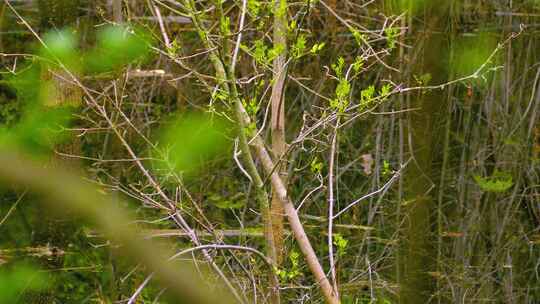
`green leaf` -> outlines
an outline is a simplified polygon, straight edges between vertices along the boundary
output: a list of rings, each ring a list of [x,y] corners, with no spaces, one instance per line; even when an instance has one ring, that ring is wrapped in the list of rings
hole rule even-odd
[[[394,49],[397,42],[397,38],[399,37],[400,32],[399,28],[393,28],[389,27],[391,28],[387,28],[384,30],[387,40],[387,45],[389,49]]]
[[[36,156],[51,151],[53,146],[69,138],[70,132],[66,131],[72,117],[72,107],[66,106],[46,107],[43,103],[44,96],[43,91],[44,87],[50,85],[50,82],[42,82],[40,79],[40,72],[38,67],[33,66],[10,80],[10,82],[17,91],[18,101],[23,105],[21,117],[18,123],[13,126],[0,126],[0,146],[25,150]]]
[[[315,157],[310,164],[310,169],[312,173],[321,173],[323,167],[323,163],[319,161],[317,157]]]
[[[393,174],[393,170],[391,168],[390,164],[387,160],[383,160],[383,164],[382,175],[386,177],[391,176],[389,175]]]
[[[345,62],[343,57],[339,57],[337,63],[332,64],[331,66],[334,71],[335,72],[337,76],[341,78],[343,74],[343,70]]]
[[[161,133],[159,148],[165,152],[165,157],[168,168],[189,173],[198,169],[207,162],[219,155],[226,150],[229,145],[229,141],[227,135],[233,127],[218,117],[210,117],[209,115],[195,114],[189,114],[177,118],[165,129]]]
[[[302,35],[299,35],[297,40],[293,46],[292,49],[292,56],[295,58],[299,58],[304,54],[306,47],[306,38],[304,34],[300,34]]]
[[[88,71],[94,73],[105,72],[117,69],[138,59],[141,59],[150,52],[150,41],[149,36],[143,31],[136,31],[130,28],[122,26],[109,26],[99,32],[97,39],[98,42],[96,48],[86,57],[86,67]]]
[[[387,83],[382,86],[380,91],[379,96],[383,98],[383,99],[387,98],[391,91],[392,87],[391,85]]]
[[[353,63],[352,67],[354,72],[357,73],[362,69],[364,65],[364,61],[363,57],[359,56],[357,56],[354,63]]]
[[[343,256],[346,252],[346,249],[348,245],[349,241],[342,236],[341,234],[337,233],[335,234],[333,234],[333,242],[336,247],[337,247],[337,251],[339,256]]]
[[[261,7],[262,5],[260,1],[256,0],[248,0],[247,5],[248,10],[252,16],[253,15],[254,17],[258,17],[260,13]]]
[[[220,20],[220,29],[222,34],[226,36],[228,36],[231,34],[230,27],[230,17],[228,17],[222,16]]]
[[[492,176],[487,177],[483,177],[478,175],[473,176],[474,180],[483,191],[488,192],[494,192],[498,193],[507,191],[509,189],[513,186],[513,179],[510,173],[496,170],[495,171]]]
[[[372,85],[370,85],[370,86],[362,90],[361,93],[360,105],[359,110],[362,110],[370,106],[371,103],[374,97],[375,91],[375,87]]]
[[[268,53],[268,57],[269,63],[271,62],[285,51],[285,45],[281,44],[276,44]]]
[[[36,268],[25,265],[13,265],[9,268],[4,265],[0,270],[0,303],[16,303],[21,292],[26,291],[38,291],[44,289],[47,285],[43,274],[39,273]]]
[[[64,66],[72,72],[75,72],[79,70],[81,65],[79,61],[80,57],[77,50],[77,38],[73,31],[67,29],[60,31],[52,31],[45,34],[43,39],[46,47],[43,46],[40,51],[40,56],[47,60],[45,64],[57,64],[59,60]]]
[[[330,105],[333,109],[337,110],[340,112],[344,112],[348,106],[349,104],[349,99],[348,99],[351,87],[349,82],[346,78],[341,78],[337,86],[335,91],[336,97],[335,99],[331,100]]]
[[[360,47],[366,39],[364,35],[357,30],[352,28],[351,27],[351,32],[356,42]]]
[[[267,51],[268,47],[267,47],[262,39],[260,39],[255,41],[254,45],[253,56],[255,60],[259,63],[267,63]]]
[[[336,88],[336,95],[339,99],[343,99],[347,98],[350,92],[351,87],[349,82],[345,79],[341,79],[339,82],[337,87]]]
[[[313,45],[310,51],[310,53],[314,55],[320,52],[324,47],[326,45],[325,42],[321,42],[323,43],[317,43]]]

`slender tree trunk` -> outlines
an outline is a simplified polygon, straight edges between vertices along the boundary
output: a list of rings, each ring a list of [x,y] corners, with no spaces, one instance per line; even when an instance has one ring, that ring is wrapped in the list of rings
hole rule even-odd
[[[286,49],[287,43],[286,39],[287,27],[287,0],[275,0],[274,41],[274,47],[283,48],[283,52],[275,58],[273,63],[274,83],[272,89],[271,101],[272,115],[272,123],[271,127],[272,135],[272,151],[278,167],[277,170],[286,186],[287,172],[286,160],[284,159],[287,148],[285,137],[285,88],[286,66]],[[274,189],[272,197],[271,209],[274,240],[277,253],[276,262],[278,266],[282,263],[284,254],[283,243],[283,224],[284,210]]]
[[[403,179],[404,200],[402,204],[402,233],[403,238],[399,250],[399,265],[400,303],[407,304],[428,303],[434,291],[434,278],[428,274],[434,271],[435,265],[436,252],[432,240],[434,209],[434,200],[432,196],[433,180],[433,155],[437,152],[435,142],[439,139],[437,125],[438,118],[444,108],[445,92],[438,90],[418,94],[411,97],[411,107],[419,110],[410,113],[408,119],[405,130],[405,143],[413,160],[404,172]],[[419,70],[413,70],[414,75],[424,75],[431,78],[430,83],[442,83],[446,81],[445,61],[441,56],[446,56],[444,49],[444,35],[433,34],[444,29],[445,0],[426,4],[424,21],[426,25],[421,33],[417,48],[421,51],[417,56]]]
[[[112,6],[113,18],[114,22],[118,23],[119,24],[123,22],[124,21],[122,9],[122,0],[112,0]]]
[[[287,48],[287,0],[275,0],[274,7],[274,19],[273,38],[274,48],[283,50],[280,55],[275,58],[273,64],[273,79],[274,83],[272,88],[271,101],[272,117],[271,121],[272,143],[272,151],[278,167],[277,169],[284,184],[287,185],[287,166],[286,155],[287,146],[285,136],[285,88]],[[274,188],[272,192],[271,211],[271,219],[273,243],[276,254],[275,266],[279,268],[283,261],[284,251],[284,209]],[[280,303],[280,297],[278,288],[274,288],[272,295],[272,303],[276,304]]]

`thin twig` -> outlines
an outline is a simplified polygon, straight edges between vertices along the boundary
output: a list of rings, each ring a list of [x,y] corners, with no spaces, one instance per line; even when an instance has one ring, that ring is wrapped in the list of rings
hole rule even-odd
[[[401,175],[402,172],[411,160],[410,158],[405,164],[401,165],[400,169],[396,172],[394,174],[382,187],[368,194],[367,194],[352,202],[343,209],[336,214],[335,214],[333,218],[335,219],[347,211],[354,206],[362,201],[380,193],[384,194]]]

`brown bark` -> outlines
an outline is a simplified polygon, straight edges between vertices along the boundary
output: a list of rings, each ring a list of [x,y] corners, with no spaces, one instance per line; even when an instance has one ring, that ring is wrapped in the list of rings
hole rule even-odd
[[[325,273],[306,234],[295,207],[289,198],[286,186],[279,176],[279,173],[274,170],[275,165],[270,156],[261,137],[257,135],[253,141],[253,146],[262,165],[267,174],[271,174],[271,184],[280,202],[283,206],[292,233],[295,238],[309,268],[314,276],[327,303],[332,304],[339,304],[340,301]],[[243,118],[242,125],[249,125],[250,120],[248,115],[242,105],[240,101],[237,101],[237,110]]]
[[[272,88],[271,102],[272,114],[271,126],[272,136],[272,151],[275,159],[278,166],[276,170],[279,174],[286,187],[287,183],[287,169],[285,155],[287,148],[285,137],[285,96],[286,60],[287,53],[285,49],[273,62],[273,76],[274,84]],[[275,190],[273,188],[271,207],[271,218],[274,242],[277,254],[275,264],[279,267],[283,261],[284,251],[283,237],[284,223],[283,225],[284,210],[282,205]],[[275,0],[274,42],[274,46],[280,46],[286,48],[287,15],[286,10],[287,2],[284,0]]]
[[[261,137],[258,134],[252,141],[255,151],[267,174],[271,174],[271,184],[276,193],[276,195],[283,207],[293,234],[303,255],[305,260],[314,276],[327,303],[332,304],[339,304],[340,302],[331,285],[324,271],[306,234],[295,207],[289,198],[285,184],[281,179],[278,172],[275,171],[275,165],[269,154]],[[247,127],[251,122],[250,118],[237,94],[235,83],[234,81],[230,82],[231,88],[227,82],[228,78],[227,73],[222,61],[220,59],[219,54],[215,49],[212,41],[207,38],[196,14],[192,12],[191,16],[193,23],[197,30],[202,41],[210,51],[210,59],[214,67],[217,78],[225,81],[221,83],[223,87],[235,102],[235,110],[241,133],[245,132],[252,137],[257,134],[257,130],[248,131]],[[191,9],[195,7],[194,2],[189,0],[185,0],[186,6]],[[230,77],[235,77],[232,72]],[[250,151],[242,151],[246,154]]]
[[[438,90],[420,93],[411,97],[410,108],[416,108],[420,110],[409,113],[405,130],[407,147],[413,162],[408,166],[403,175],[403,183],[404,199],[401,208],[403,218],[402,225],[402,237],[399,252],[399,275],[398,280],[400,285],[399,302],[405,304],[428,303],[433,294],[435,285],[434,279],[428,274],[436,268],[436,252],[431,233],[435,217],[434,200],[432,193],[433,181],[435,176],[433,168],[434,155],[440,155],[437,142],[442,137],[437,134],[436,124],[445,106],[445,91]],[[442,56],[446,56],[444,45],[445,36],[433,34],[444,30],[446,7],[445,1],[433,1],[438,3],[426,3],[424,13],[425,26],[419,36],[417,47],[421,51],[417,56],[418,70],[413,70],[414,75],[431,75],[430,83],[439,84],[447,81],[445,63]]]

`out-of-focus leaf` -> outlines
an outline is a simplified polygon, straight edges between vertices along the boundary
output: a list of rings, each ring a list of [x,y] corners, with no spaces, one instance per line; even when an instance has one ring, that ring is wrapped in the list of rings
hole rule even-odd
[[[46,47],[42,47],[40,51],[41,57],[45,59],[44,65],[56,65],[59,61],[72,72],[76,72],[79,71],[81,66],[80,57],[77,50],[77,36],[67,29],[60,31],[51,31],[44,36],[44,40]]]
[[[232,127],[222,119],[199,114],[188,114],[178,118],[167,128],[161,132],[160,148],[165,152],[167,164],[170,168],[188,173],[194,171],[206,162],[215,157],[226,150],[229,143],[227,136]]]
[[[46,287],[46,282],[44,276],[41,274],[34,268],[24,265],[11,265],[11,267],[3,266],[0,270],[0,303],[17,303],[17,300],[22,292],[33,291],[37,291]]]
[[[10,86],[15,90],[15,94],[18,101],[26,106],[30,104],[34,105],[39,102],[40,88],[39,84],[40,80],[40,70],[37,63],[34,62],[20,70],[22,71],[15,75],[8,78],[7,80]]]
[[[48,151],[53,145],[61,142],[67,138],[69,134],[64,130],[69,124],[71,117],[71,107],[48,107],[43,105],[43,93],[40,89],[44,84],[40,78],[40,70],[35,65],[10,80],[10,84],[14,87],[17,93],[18,100],[23,106],[23,112],[19,121],[16,125],[10,127],[0,125],[0,146],[22,149],[35,155]]]
[[[21,149],[36,156],[49,151],[52,147],[68,138],[69,134],[65,130],[71,119],[71,107],[61,105],[66,101],[63,95],[70,77],[64,73],[64,67],[72,73],[78,73],[81,69],[80,57],[77,51],[77,37],[69,30],[49,32],[43,36],[46,47],[42,47],[39,51],[41,60],[32,62],[22,68],[20,72],[8,80],[11,87],[15,89],[18,102],[21,106],[22,112],[18,123],[13,126],[0,126],[0,146]],[[66,84],[55,78],[55,73],[67,77]],[[52,104],[61,106],[46,106]]]
[[[40,109],[26,112],[23,117],[20,123],[12,128],[0,127],[0,146],[16,147],[36,154],[47,152],[56,144],[60,143],[68,138],[69,134],[64,128],[68,125],[71,118],[71,112],[69,108],[63,107],[58,108]]]
[[[86,59],[86,67],[89,72],[94,73],[105,72],[117,69],[138,59],[144,58],[150,51],[149,47],[150,43],[149,35],[146,35],[144,31],[136,31],[131,28],[123,26],[108,26],[99,32],[97,38],[97,45],[95,49],[89,53]]]

